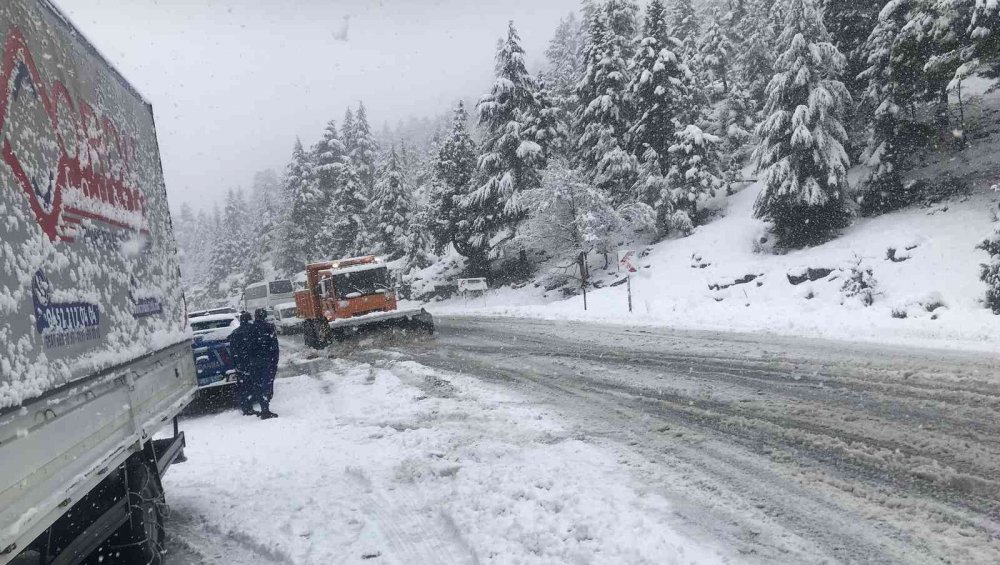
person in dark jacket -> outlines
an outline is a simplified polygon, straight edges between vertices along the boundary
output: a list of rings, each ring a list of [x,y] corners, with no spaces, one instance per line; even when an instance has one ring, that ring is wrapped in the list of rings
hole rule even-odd
[[[240,314],[240,326],[229,335],[229,346],[237,374],[237,395],[240,408],[243,414],[248,416],[259,414],[253,410],[253,405],[257,395],[252,377],[254,364],[255,332],[251,315],[248,311]]]
[[[260,419],[266,419],[277,417],[277,415],[269,410],[270,401],[273,396],[273,386],[280,354],[275,326],[267,320],[267,309],[256,309],[254,327],[257,340],[258,370],[254,377],[257,388],[257,400],[261,406]]]

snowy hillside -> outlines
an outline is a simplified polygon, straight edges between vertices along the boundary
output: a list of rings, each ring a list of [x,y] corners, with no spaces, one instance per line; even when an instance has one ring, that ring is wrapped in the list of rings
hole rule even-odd
[[[625,277],[613,267],[602,275],[604,288],[588,292],[588,311],[584,312],[582,295],[557,301],[558,292],[545,293],[532,285],[522,290],[498,289],[481,298],[452,300],[428,306],[434,313],[475,313],[549,318],[582,319],[664,325],[681,328],[728,329],[894,342],[933,342],[943,340],[964,348],[995,348],[1000,331],[997,319],[980,303],[985,287],[978,277],[979,266],[987,257],[974,247],[988,232],[999,195],[986,190],[952,201],[859,220],[836,239],[815,247],[791,251],[783,255],[755,251],[755,243],[765,233],[763,221],[752,219],[751,208],[761,187],[754,185],[723,201],[719,219],[697,228],[691,236],[655,244],[641,262],[643,268],[632,279],[634,313],[628,314],[626,285],[607,286]],[[860,296],[849,297],[842,287],[859,261],[863,270],[870,269],[875,282],[872,305],[865,307]]]

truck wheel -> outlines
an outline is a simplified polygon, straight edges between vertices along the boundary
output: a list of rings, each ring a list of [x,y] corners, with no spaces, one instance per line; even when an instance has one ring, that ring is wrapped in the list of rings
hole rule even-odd
[[[306,320],[304,323],[303,337],[305,346],[314,349],[318,349],[315,324],[312,320]]]
[[[164,540],[163,515],[164,496],[155,472],[150,470],[149,466],[144,464],[130,466],[128,473],[128,498],[130,518],[112,537],[109,544],[112,552],[120,554],[120,563],[158,565],[162,563],[164,550],[163,545]]]

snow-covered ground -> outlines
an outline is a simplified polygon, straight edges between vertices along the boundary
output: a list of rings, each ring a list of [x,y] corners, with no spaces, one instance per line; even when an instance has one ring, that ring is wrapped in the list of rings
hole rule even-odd
[[[678,328],[744,331],[993,350],[1000,339],[1000,320],[980,304],[986,288],[978,277],[979,266],[987,256],[974,248],[987,235],[999,195],[982,188],[960,199],[926,207],[916,206],[880,217],[859,219],[839,237],[821,245],[782,254],[761,253],[755,244],[765,233],[763,222],[752,218],[752,205],[761,187],[755,184],[721,202],[719,215],[687,237],[656,243],[640,261],[642,268],[632,276],[633,313],[627,312],[627,285],[609,286],[625,278],[614,266],[593,276],[605,287],[587,292],[588,310],[584,312],[582,295],[561,300],[558,293],[531,286],[520,289],[501,288],[478,298],[458,298],[426,306],[434,313],[451,314],[466,313],[672,326]],[[865,307],[859,298],[847,296],[841,289],[855,265],[870,271],[876,282],[873,305]],[[793,284],[800,277],[816,279]]]
[[[273,408],[281,417],[263,422],[231,411],[190,417],[182,423],[188,437],[187,462],[174,467],[164,480],[170,508],[170,563],[477,563],[714,563],[735,561],[710,545],[712,540],[692,540],[682,534],[670,504],[661,495],[644,492],[620,461],[620,455],[588,442],[568,438],[559,419],[549,408],[467,376],[440,373],[412,361],[333,361],[329,371],[277,379]]]

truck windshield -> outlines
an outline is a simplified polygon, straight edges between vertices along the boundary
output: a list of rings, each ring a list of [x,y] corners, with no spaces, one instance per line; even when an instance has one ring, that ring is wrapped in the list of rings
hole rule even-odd
[[[293,287],[291,281],[287,280],[280,280],[278,281],[274,281],[269,283],[269,290],[271,295],[278,294],[289,294],[293,292]]]
[[[349,298],[353,295],[369,295],[389,290],[387,282],[387,268],[381,268],[371,269],[334,275],[334,282],[337,296],[343,298]]]

